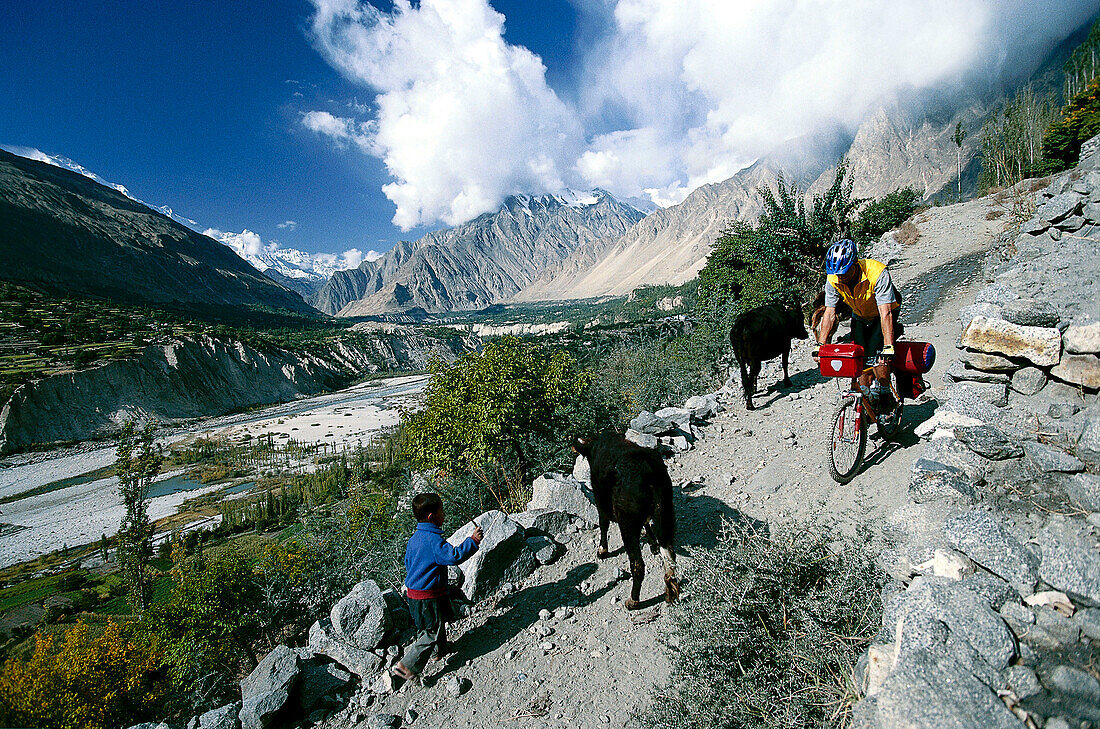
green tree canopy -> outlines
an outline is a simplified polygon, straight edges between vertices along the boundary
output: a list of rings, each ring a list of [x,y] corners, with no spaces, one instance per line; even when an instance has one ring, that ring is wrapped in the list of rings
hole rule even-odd
[[[567,424],[562,411],[585,390],[588,378],[569,355],[559,350],[551,350],[514,337],[504,337],[489,344],[483,352],[466,355],[450,366],[437,363],[432,366],[432,378],[425,392],[424,409],[410,417],[407,427],[407,451],[414,464],[421,468],[451,470],[494,462],[515,462],[525,469],[532,464],[541,441],[554,440],[565,442]]]

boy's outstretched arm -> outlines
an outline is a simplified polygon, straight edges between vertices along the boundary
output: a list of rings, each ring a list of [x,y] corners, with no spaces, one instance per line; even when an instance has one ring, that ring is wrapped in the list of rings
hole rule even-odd
[[[464,561],[476,552],[483,536],[483,530],[479,527],[475,527],[473,535],[465,540],[457,548],[445,540],[441,540],[436,550],[435,561],[439,564],[446,566],[456,565]]]

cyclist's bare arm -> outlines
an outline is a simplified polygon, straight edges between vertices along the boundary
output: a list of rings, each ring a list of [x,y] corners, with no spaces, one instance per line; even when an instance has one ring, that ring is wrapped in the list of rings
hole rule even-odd
[[[826,344],[830,342],[836,323],[836,307],[826,307],[823,314],[820,324],[820,337],[818,344]],[[817,361],[818,357],[813,357]]]
[[[879,304],[877,307],[879,313],[883,337],[883,343],[884,347],[892,347],[894,343],[894,319],[892,313],[892,304]]]

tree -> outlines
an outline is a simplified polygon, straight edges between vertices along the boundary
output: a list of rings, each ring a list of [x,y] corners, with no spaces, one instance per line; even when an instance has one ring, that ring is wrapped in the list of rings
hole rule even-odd
[[[982,159],[982,169],[978,185],[985,190],[991,187],[1008,187],[1033,174],[1043,172],[1042,159],[1042,143],[1044,133],[1058,115],[1052,96],[1037,94],[1029,84],[1018,91],[1016,95],[993,113],[981,130],[980,151]]]
[[[60,636],[36,634],[34,652],[26,662],[10,658],[0,671],[0,724],[7,726],[46,726],[56,729],[111,729],[151,719],[160,708],[167,691],[166,683],[158,673],[159,654],[150,644],[138,639],[122,626],[112,621],[100,632],[94,630],[83,621]]]
[[[956,125],[955,131],[953,136],[953,140],[957,149],[957,172],[958,198],[961,202],[962,197],[961,184],[961,149],[963,142],[967,136],[967,132],[963,128],[960,120]]]
[[[906,187],[888,194],[867,204],[860,212],[851,226],[852,238],[862,242],[877,240],[882,234],[899,226],[911,216],[919,199],[919,194],[914,188]]]
[[[491,463],[502,465],[507,462],[517,465],[525,473],[533,465],[537,453],[549,441],[565,443],[563,408],[583,393],[588,380],[573,359],[563,351],[546,349],[514,337],[504,337],[489,344],[482,353],[467,354],[452,365],[433,364],[431,380],[425,391],[423,409],[411,417],[406,428],[409,458],[420,468],[449,470]]]
[[[119,566],[129,586],[131,604],[140,615],[148,608],[151,583],[149,562],[153,555],[152,540],[152,528],[147,511],[148,491],[152,481],[159,472],[163,459],[162,449],[154,440],[154,426],[151,422],[138,432],[132,420],[124,426],[118,440],[115,469],[119,479],[119,491],[125,510],[117,537],[117,549]]]
[[[262,635],[260,612],[263,597],[250,556],[226,548],[208,556],[202,552],[186,557],[181,543],[177,541],[174,549],[172,576],[176,585],[169,600],[150,609],[143,624],[161,647],[175,688],[190,699],[194,711],[213,707],[230,700],[237,691],[235,679],[257,665],[255,643]]]
[[[1063,109],[1061,117],[1049,127],[1043,139],[1042,146],[1044,157],[1051,161],[1051,171],[1057,171],[1071,167],[1077,162],[1083,143],[1100,132],[1100,79],[1094,80]]]

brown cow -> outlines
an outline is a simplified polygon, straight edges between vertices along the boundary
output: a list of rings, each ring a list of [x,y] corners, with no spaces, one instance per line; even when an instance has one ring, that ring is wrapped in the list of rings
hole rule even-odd
[[[644,569],[640,545],[641,530],[645,529],[653,554],[660,552],[665,566],[665,599],[670,603],[679,596],[680,583],[675,573],[676,559],[674,549],[675,519],[671,481],[663,458],[657,451],[642,447],[615,434],[606,433],[594,439],[575,438],[572,448],[590,462],[592,488],[596,499],[600,525],[600,546],[596,554],[599,559],[608,558],[607,533],[610,520],[618,523],[625,550],[629,558],[632,581],[630,597],[625,604],[627,610],[638,609]]]
[[[781,355],[784,377],[784,386],[791,387],[788,369],[791,339],[808,339],[801,311],[775,303],[769,303],[741,313],[735,320],[729,336],[734,353],[739,365],[747,410],[754,410],[752,400],[762,362]]]

